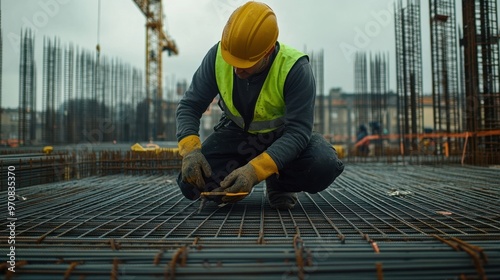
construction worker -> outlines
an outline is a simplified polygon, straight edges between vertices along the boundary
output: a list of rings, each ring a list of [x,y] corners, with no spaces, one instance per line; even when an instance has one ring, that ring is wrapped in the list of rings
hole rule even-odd
[[[355,142],[358,142],[362,140],[367,136],[369,135],[368,132],[367,127],[363,124],[361,124],[358,129],[357,136],[357,141]],[[361,145],[358,146],[358,155],[361,156],[368,156],[369,154],[369,140]]]
[[[344,165],[338,158],[335,150],[320,134],[312,132],[316,89],[311,66],[306,55],[278,41],[278,28],[276,16],[272,9],[264,3],[250,1],[235,10],[227,21],[222,34],[222,39],[209,50],[193,77],[192,82],[179,104],[176,112],[178,145],[182,161],[182,168],[177,181],[184,196],[190,199],[197,199],[202,192],[248,193],[257,184],[265,179],[267,196],[271,207],[278,209],[291,209],[297,203],[297,192],[317,193],[328,187],[343,171]],[[199,136],[200,118],[218,93],[223,114],[213,133],[201,144]],[[233,203],[246,196],[208,196],[216,202]]]

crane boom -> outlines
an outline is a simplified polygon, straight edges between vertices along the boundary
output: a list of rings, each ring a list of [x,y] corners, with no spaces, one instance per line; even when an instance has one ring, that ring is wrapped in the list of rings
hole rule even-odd
[[[147,134],[144,140],[157,139],[166,137],[162,114],[162,52],[167,50],[169,54],[178,54],[177,46],[174,41],[167,36],[163,29],[163,17],[162,0],[133,0],[139,8],[146,18],[146,104],[147,102],[146,110],[147,114],[145,117],[145,130]],[[152,132],[149,127],[149,103],[153,100],[154,110],[154,120]]]
[[[163,26],[158,26],[159,28],[159,37],[162,42],[162,43],[164,50],[167,50],[177,55],[178,53],[177,47],[175,43],[171,38],[167,36],[162,27]],[[149,3],[155,1],[147,0],[134,0],[134,1],[141,11],[146,17],[148,21],[148,23],[152,23],[154,25],[153,23],[158,22],[158,21],[159,20],[154,18],[154,13],[150,12],[149,8]],[[162,22],[162,19],[159,21]]]

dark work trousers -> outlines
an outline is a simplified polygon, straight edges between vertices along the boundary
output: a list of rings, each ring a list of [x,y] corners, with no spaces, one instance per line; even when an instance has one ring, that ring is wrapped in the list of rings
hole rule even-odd
[[[257,135],[245,132],[230,120],[216,127],[214,132],[202,143],[202,153],[206,158],[212,169],[212,176],[205,179],[205,191],[210,191],[219,187],[220,182],[234,170],[244,165],[263,152],[283,134],[282,130]],[[278,171],[280,175],[272,175],[266,181],[267,185],[271,184],[274,190],[288,192],[302,192],[317,193],[327,188],[344,170],[344,164],[340,161],[334,148],[318,133],[313,133],[306,148],[299,154],[297,158]],[[193,200],[199,198],[200,192],[196,187],[181,181],[181,174],[179,174],[177,181],[182,192],[185,197]]]

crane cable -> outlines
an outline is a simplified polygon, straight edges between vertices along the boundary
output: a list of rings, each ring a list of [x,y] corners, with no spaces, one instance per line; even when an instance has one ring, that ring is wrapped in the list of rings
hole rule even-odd
[[[97,28],[97,43],[96,48],[98,57],[99,59],[100,51],[100,31],[101,13],[101,0],[98,0],[98,11]]]
[[[92,84],[93,90],[93,98],[95,102],[97,102],[98,90],[99,90],[98,85],[100,84],[98,80],[101,76],[99,72],[100,72],[100,46],[99,42],[100,38],[100,29],[101,7],[101,0],[98,0],[98,10],[97,31],[97,38],[96,53],[96,57],[94,73],[93,78],[93,86]],[[97,114],[92,114],[92,119],[93,123],[97,123]]]

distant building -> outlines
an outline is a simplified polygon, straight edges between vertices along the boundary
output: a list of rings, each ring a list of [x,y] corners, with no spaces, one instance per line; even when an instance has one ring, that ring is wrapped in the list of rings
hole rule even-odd
[[[4,145],[5,141],[9,139],[18,139],[18,124],[19,120],[18,109],[4,108],[2,108],[2,113],[1,120],[2,118],[1,129],[1,137],[2,145]]]
[[[11,145],[18,144],[24,144],[19,142],[19,110],[16,108],[2,108],[1,113],[2,114],[1,119],[1,130],[0,141],[2,146],[9,145],[9,142]],[[41,114],[37,112],[36,114],[36,135],[31,143],[25,143],[28,144],[35,145],[40,144],[38,140],[42,134],[41,119]]]
[[[397,95],[391,92],[384,95],[343,93],[340,88],[332,88],[327,96],[323,96],[317,97],[316,112],[320,111],[318,108],[323,105],[323,116],[315,115],[315,130],[323,134],[331,143],[340,144],[354,144],[356,141],[356,133],[358,126],[363,124],[368,128],[372,122],[378,122],[384,134],[398,133],[397,118]],[[384,105],[379,108],[374,106],[368,102],[374,98],[379,100],[384,99]],[[381,116],[371,118],[376,115],[375,113],[363,114],[360,112],[370,112],[375,109]]]

